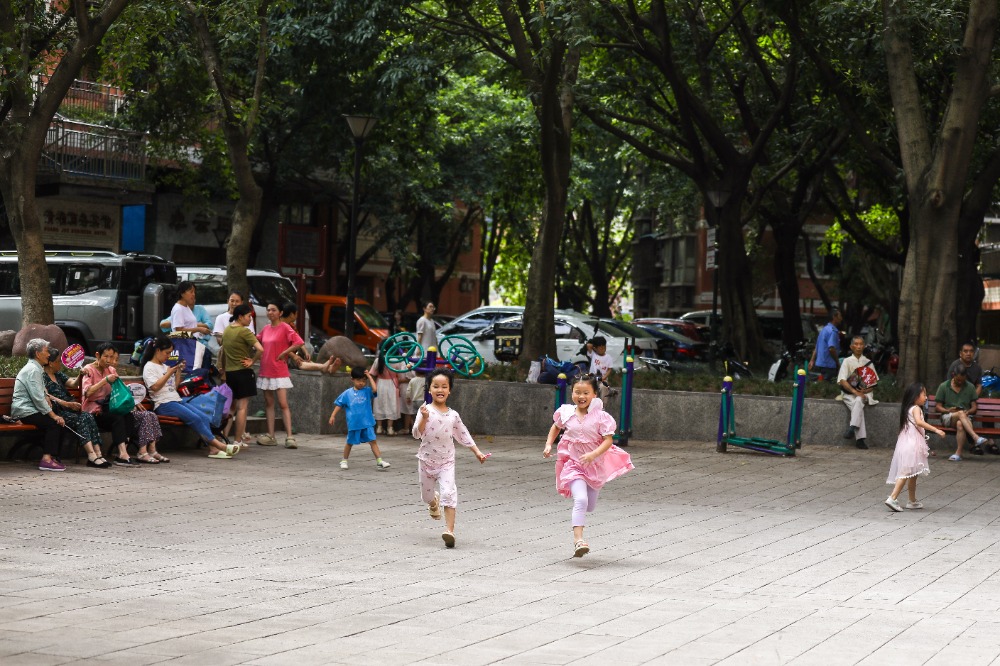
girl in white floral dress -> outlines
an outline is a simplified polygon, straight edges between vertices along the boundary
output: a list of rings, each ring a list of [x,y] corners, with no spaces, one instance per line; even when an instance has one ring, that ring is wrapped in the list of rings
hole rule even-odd
[[[427,379],[432,402],[419,408],[412,430],[413,436],[421,441],[417,456],[422,500],[427,504],[431,517],[437,520],[441,518],[443,505],[446,524],[446,530],[441,534],[447,548],[455,547],[455,522],[457,502],[457,488],[455,480],[455,441],[471,450],[482,464],[488,457],[479,450],[458,413],[446,405],[452,386],[452,375],[444,371],[435,371]]]

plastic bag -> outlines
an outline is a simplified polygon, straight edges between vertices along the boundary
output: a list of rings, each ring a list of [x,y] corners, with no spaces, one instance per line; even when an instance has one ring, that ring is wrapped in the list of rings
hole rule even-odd
[[[222,384],[213,388],[212,390],[224,396],[225,400],[223,410],[224,413],[229,414],[232,404],[233,396],[232,389],[226,384]]]
[[[114,415],[124,415],[129,413],[135,409],[135,401],[132,392],[124,383],[121,379],[116,377],[112,384],[107,406],[108,413]]]
[[[225,396],[218,392],[214,391],[209,392],[194,396],[185,400],[185,404],[203,413],[209,417],[212,427],[218,427],[221,423],[223,417],[225,413]]]
[[[540,361],[531,361],[529,370],[526,381],[528,383],[537,383],[539,376],[541,372],[541,365]]]

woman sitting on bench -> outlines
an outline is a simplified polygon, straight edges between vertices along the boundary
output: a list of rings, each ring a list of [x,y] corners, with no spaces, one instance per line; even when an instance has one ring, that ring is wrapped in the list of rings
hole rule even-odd
[[[87,466],[99,468],[111,468],[111,463],[103,457],[100,446],[102,441],[100,431],[92,414],[82,410],[82,404],[74,399],[66,389],[71,388],[78,388],[80,381],[79,377],[70,378],[62,372],[63,368],[58,350],[49,346],[48,363],[44,365],[46,390],[54,412],[63,417],[67,426],[80,441],[88,455]]]
[[[208,457],[219,459],[230,459],[240,451],[239,445],[227,445],[215,437],[211,430],[211,422],[207,415],[185,404],[176,389],[177,378],[182,374],[185,365],[183,361],[173,366],[167,366],[166,361],[174,350],[172,341],[164,336],[157,336],[153,343],[154,354],[143,369],[142,374],[156,413],[177,418],[196,431],[208,445],[211,452]]]
[[[34,426],[43,432],[44,439],[42,456],[38,466],[41,471],[64,471],[65,467],[56,459],[65,420],[53,411],[46,396],[44,381],[44,366],[48,363],[49,345],[47,340],[40,338],[28,340],[26,347],[28,361],[16,375],[12,399],[10,417],[25,424]]]

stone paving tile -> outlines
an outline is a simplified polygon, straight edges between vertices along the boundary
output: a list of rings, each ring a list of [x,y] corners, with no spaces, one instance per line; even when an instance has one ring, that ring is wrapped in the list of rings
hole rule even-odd
[[[171,451],[171,465],[102,471],[72,465],[65,474],[46,476],[26,465],[0,465],[0,531],[0,663],[201,664],[595,664],[954,664],[990,663],[1000,658],[995,618],[1000,604],[1000,461],[986,456],[952,464],[937,457],[917,490],[927,509],[894,514],[883,507],[890,450],[807,446],[796,459],[780,459],[739,451],[718,455],[711,444],[639,442],[629,449],[638,468],[604,490],[586,535],[594,550],[584,559],[571,558],[570,503],[554,492],[552,461],[541,458],[542,433],[536,438],[497,438],[488,445],[494,455],[484,467],[458,456],[458,548],[446,551],[440,539],[441,523],[430,520],[419,500],[412,439],[385,438],[379,443],[393,468],[380,473],[360,451],[347,472],[337,469],[343,438],[301,436],[299,451],[254,447],[233,461],[209,461],[193,450]]]

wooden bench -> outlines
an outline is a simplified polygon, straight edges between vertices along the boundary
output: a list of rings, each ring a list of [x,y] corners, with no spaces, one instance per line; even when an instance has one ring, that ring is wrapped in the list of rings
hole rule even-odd
[[[1000,399],[994,398],[978,398],[977,403],[977,411],[970,417],[974,429],[979,435],[989,437],[1000,436]],[[935,398],[929,395],[926,404],[927,421],[949,434],[955,434],[955,426],[944,427],[941,423],[941,413],[935,410]]]
[[[10,416],[15,382],[15,378],[0,378],[0,416]],[[24,435],[29,436],[39,432],[35,426],[26,424],[0,422],[0,436],[7,435]],[[161,426],[180,427],[187,427],[181,420],[175,417],[157,414],[158,420]],[[140,403],[140,407],[149,411],[153,411],[153,404],[148,396]],[[77,401],[81,400],[81,392],[79,388],[67,389],[71,396]],[[141,378],[128,378],[122,377],[123,381],[127,384],[142,382]],[[76,459],[79,460],[79,446],[76,446]]]

